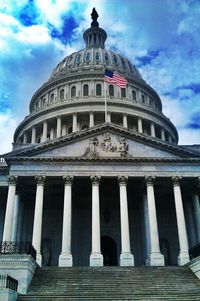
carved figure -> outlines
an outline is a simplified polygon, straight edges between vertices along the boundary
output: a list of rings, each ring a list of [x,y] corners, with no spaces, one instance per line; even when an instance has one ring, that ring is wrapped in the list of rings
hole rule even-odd
[[[115,144],[112,144],[111,139],[111,137],[109,133],[105,133],[103,136],[103,142],[101,143],[101,147],[103,151],[108,152],[112,152],[116,151],[117,148]]]
[[[99,142],[99,141],[97,137],[93,137],[95,138],[91,138],[89,141],[89,144],[84,155],[85,156],[93,158],[96,158],[98,155],[98,151],[97,153]]]
[[[98,21],[97,23],[97,18],[99,17],[97,12],[95,8],[93,8],[91,15],[92,20],[93,20],[91,24],[92,27],[98,27],[99,25]]]
[[[128,153],[128,143],[125,138],[119,138],[118,140],[120,144],[119,146],[119,150],[121,157],[126,157]]]

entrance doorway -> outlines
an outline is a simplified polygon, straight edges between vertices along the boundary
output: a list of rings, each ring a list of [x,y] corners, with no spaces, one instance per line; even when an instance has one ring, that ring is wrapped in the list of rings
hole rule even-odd
[[[117,247],[115,242],[111,237],[107,236],[102,236],[101,239],[101,250],[104,260],[104,266],[117,266]]]

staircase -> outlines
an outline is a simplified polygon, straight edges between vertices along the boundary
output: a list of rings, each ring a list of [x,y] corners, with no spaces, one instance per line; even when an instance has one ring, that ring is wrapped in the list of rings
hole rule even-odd
[[[36,271],[28,292],[26,295],[19,295],[18,301],[53,301],[80,300],[78,301],[95,300],[130,300],[134,301],[138,300],[147,301],[157,300],[162,301],[166,300],[193,301],[200,300],[200,280],[192,273],[188,267],[99,267],[75,267],[71,268],[51,267],[42,267]]]

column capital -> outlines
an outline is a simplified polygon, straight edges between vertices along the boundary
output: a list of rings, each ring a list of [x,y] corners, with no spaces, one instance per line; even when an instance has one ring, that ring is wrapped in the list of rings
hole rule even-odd
[[[145,179],[147,186],[153,186],[155,182],[155,177],[153,176],[145,176]]]
[[[101,177],[99,176],[91,176],[90,178],[93,185],[99,185],[100,183]]]
[[[11,185],[16,185],[17,183],[17,176],[15,176],[9,175],[8,178],[8,184]]]
[[[46,178],[45,176],[35,176],[35,180],[38,186],[39,185],[44,185]]]
[[[126,185],[128,180],[128,176],[118,176],[118,181],[119,185]]]
[[[63,176],[64,184],[65,185],[70,185],[71,186],[73,182],[73,176]]]
[[[180,182],[182,178],[183,177],[177,176],[173,176],[172,179],[173,186],[180,186]]]

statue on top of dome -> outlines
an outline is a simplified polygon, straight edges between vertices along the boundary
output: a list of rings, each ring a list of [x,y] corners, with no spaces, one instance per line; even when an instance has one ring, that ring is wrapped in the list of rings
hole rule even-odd
[[[99,22],[98,24],[97,19],[99,16],[95,8],[93,8],[91,15],[92,20],[93,20],[91,24],[92,27],[98,27],[99,26]]]

